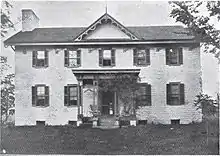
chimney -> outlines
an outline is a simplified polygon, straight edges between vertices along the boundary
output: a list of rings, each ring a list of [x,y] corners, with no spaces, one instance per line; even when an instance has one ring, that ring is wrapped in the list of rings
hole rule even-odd
[[[22,9],[22,30],[23,32],[27,31],[31,31],[34,30],[34,29],[39,27],[39,19],[33,11],[34,10],[28,9]]]

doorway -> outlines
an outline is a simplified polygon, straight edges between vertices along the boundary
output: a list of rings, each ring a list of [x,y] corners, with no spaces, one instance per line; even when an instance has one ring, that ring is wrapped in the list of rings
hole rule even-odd
[[[114,109],[114,92],[108,91],[106,92],[102,92],[102,99],[101,114],[104,115],[113,115],[115,114]]]

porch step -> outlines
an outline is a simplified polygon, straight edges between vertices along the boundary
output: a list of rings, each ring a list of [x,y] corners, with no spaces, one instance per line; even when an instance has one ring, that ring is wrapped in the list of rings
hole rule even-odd
[[[100,126],[103,126],[104,128],[108,128],[117,126],[118,127],[116,120],[117,122],[116,117],[112,116],[114,117],[110,116],[109,117],[107,116],[108,117],[104,116],[102,117],[100,117]]]
[[[110,126],[109,124],[108,126],[106,125],[107,126],[101,125],[96,127],[96,128],[105,129],[114,129],[119,128],[119,126],[113,125]]]

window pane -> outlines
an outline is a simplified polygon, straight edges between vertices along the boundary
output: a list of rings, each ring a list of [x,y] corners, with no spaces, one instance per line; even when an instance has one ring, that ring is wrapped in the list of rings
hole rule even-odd
[[[139,50],[137,56],[139,58],[143,58],[144,59],[146,55],[145,50]]]
[[[171,94],[179,94],[180,93],[179,90],[179,85],[177,84],[172,84],[171,87]]]
[[[77,58],[77,52],[75,51],[69,51],[69,58]]]
[[[173,64],[177,64],[178,62],[178,57],[177,50],[175,50],[171,49],[170,52],[170,63]]]
[[[179,97],[171,96],[171,100],[170,101],[171,105],[179,105],[180,104]]]
[[[69,59],[69,66],[73,66],[71,67],[77,66],[77,59]]]
[[[104,50],[103,53],[103,59],[110,59],[111,61],[111,50]]]
[[[69,87],[69,90],[70,96],[77,96],[77,87]]]
[[[111,66],[111,60],[105,60],[107,59],[103,60],[103,66]]]
[[[77,100],[70,100],[69,102],[69,106],[73,105],[77,105]]]
[[[41,86],[37,87],[37,94],[38,96],[42,96],[43,95],[44,97],[45,93],[45,87],[44,86]]]
[[[39,106],[44,106],[45,100],[44,98],[40,99],[38,97],[36,105]]]
[[[45,59],[45,52],[43,51],[37,51],[37,59]]]

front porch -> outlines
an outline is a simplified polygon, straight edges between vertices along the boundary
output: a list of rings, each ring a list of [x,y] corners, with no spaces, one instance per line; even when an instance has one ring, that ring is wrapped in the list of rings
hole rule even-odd
[[[130,92],[125,90],[124,93],[120,92],[120,91],[110,87],[102,87],[112,81],[116,81],[115,76],[118,75],[129,75],[137,78],[140,71],[139,69],[120,69],[116,70],[73,70],[73,72],[76,77],[78,81],[78,112],[79,116],[78,120],[83,117],[85,117],[93,119],[94,128],[98,124],[106,126],[119,126],[119,119],[123,116],[132,116],[132,121],[135,120],[135,101],[131,100],[126,103],[130,108],[125,108],[125,104],[121,96],[123,94],[127,94]],[[134,122],[133,123],[135,126]]]

